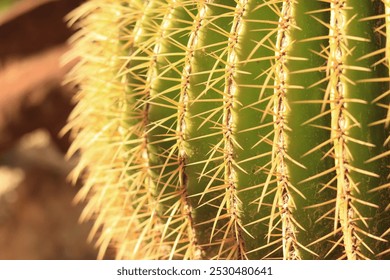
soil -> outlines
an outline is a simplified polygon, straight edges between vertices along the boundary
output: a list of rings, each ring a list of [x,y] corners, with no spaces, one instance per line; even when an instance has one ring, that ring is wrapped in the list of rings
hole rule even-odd
[[[49,133],[44,130],[38,130],[30,134],[25,135],[14,148],[10,149],[0,157],[0,259],[96,259],[97,251],[92,241],[88,242],[88,236],[93,222],[80,223],[79,218],[84,205],[73,203],[74,197],[78,190],[78,186],[73,186],[68,182],[67,177],[73,166],[70,162],[65,160],[62,154],[51,141]]]
[[[59,137],[58,133],[65,124],[72,107],[71,99],[74,94],[74,88],[63,85],[64,76],[74,62],[60,67],[61,58],[68,48],[67,40],[74,31],[68,28],[63,19],[66,14],[84,1],[81,0],[21,0],[7,11],[0,14],[0,259],[96,259],[97,253],[94,243],[96,239],[87,239],[93,222],[80,223],[79,218],[84,205],[80,204],[76,205],[73,200],[80,187],[69,184],[67,178],[74,164],[63,159],[69,144],[69,138]],[[110,259],[114,255],[110,252],[104,257]]]

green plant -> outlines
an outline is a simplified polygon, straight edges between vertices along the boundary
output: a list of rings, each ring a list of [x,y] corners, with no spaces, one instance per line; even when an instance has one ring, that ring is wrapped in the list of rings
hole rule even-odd
[[[1,0],[0,5],[0,12],[4,11],[5,10],[14,4],[14,2],[17,2],[14,0]]]
[[[390,215],[389,152],[389,51],[387,41],[390,1],[353,0],[205,0],[201,1],[171,0],[90,0],[70,16],[82,28],[74,41],[74,55],[81,55],[81,60],[70,77],[79,84],[78,104],[71,117],[70,127],[76,137],[70,154],[80,150],[80,162],[74,173],[74,179],[85,173],[85,184],[78,199],[90,198],[82,218],[96,218],[96,225],[92,235],[101,227],[101,257],[109,243],[117,247],[117,258],[177,259],[254,259],[258,258],[307,259],[360,259],[389,258]]]

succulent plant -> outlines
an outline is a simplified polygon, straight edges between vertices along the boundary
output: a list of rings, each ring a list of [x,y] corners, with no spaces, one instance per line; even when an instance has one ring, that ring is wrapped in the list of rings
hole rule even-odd
[[[117,258],[136,259],[390,259],[389,108],[389,41],[390,1],[386,0],[157,0],[90,0],[70,15],[71,23],[81,28],[74,38],[72,56],[82,57],[69,78],[79,85],[76,107],[68,124],[75,138],[70,154],[80,153],[80,161],[73,174],[74,179],[82,177],[84,185],[77,199],[89,199],[82,218],[96,219],[93,235],[100,230],[100,258],[109,245],[116,248]]]

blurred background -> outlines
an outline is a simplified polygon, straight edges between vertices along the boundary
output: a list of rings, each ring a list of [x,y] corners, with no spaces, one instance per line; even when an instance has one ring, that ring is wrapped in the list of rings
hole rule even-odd
[[[68,29],[63,17],[84,1],[81,0],[0,0],[0,259],[96,259],[97,251],[94,245],[95,238],[87,241],[92,222],[79,223],[79,218],[83,205],[74,203],[73,199],[79,188],[70,184],[66,178],[74,163],[63,158],[69,146],[69,140],[67,135],[60,137],[59,132],[64,125],[73,106],[71,100],[75,90],[71,86],[61,83],[65,75],[74,64],[75,60],[62,65],[61,58],[68,49],[67,40],[75,30]],[[105,258],[110,259],[112,255],[109,251]]]

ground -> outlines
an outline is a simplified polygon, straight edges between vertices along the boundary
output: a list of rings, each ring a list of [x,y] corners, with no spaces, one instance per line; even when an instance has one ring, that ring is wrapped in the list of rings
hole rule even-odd
[[[75,62],[61,63],[63,54],[68,50],[67,40],[73,31],[67,27],[63,19],[66,14],[83,0],[19,0],[16,4],[5,9],[5,1],[1,0],[0,25],[0,259],[96,259],[95,239],[87,240],[93,221],[81,223],[79,219],[84,204],[74,204],[74,197],[81,186],[71,184],[67,179],[76,159],[69,161],[63,158],[70,143],[69,139],[58,134],[65,124],[72,106],[71,99],[74,93],[74,88],[63,84],[63,78]],[[105,258],[111,258],[113,254],[108,253]]]

